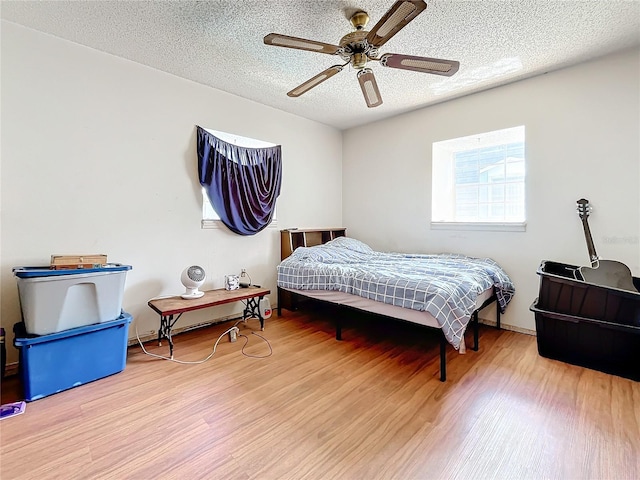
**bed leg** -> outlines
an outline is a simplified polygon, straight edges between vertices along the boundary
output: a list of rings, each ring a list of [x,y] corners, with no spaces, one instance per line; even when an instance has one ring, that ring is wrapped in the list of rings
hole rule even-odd
[[[440,381],[445,383],[446,379],[446,349],[447,343],[446,339],[443,333],[440,340]]]
[[[473,349],[474,351],[478,351],[479,347],[479,326],[478,311],[476,310],[473,315],[473,328],[474,342]]]
[[[336,317],[336,340],[342,340],[341,329],[341,323],[339,317]]]
[[[496,299],[496,323],[497,329],[501,329],[501,320],[500,305],[498,299]]]
[[[281,313],[282,309],[281,304],[282,306],[282,301],[281,288],[279,287],[277,287],[277,313],[278,317],[281,317]]]

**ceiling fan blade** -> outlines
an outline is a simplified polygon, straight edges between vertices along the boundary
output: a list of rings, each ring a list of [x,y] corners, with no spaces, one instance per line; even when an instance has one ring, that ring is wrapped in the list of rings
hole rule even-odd
[[[368,107],[371,108],[381,105],[383,102],[372,70],[368,68],[364,68],[358,72],[357,76]]]
[[[392,6],[371,30],[366,38],[369,44],[379,47],[389,40],[419,14],[426,9],[427,5],[423,0],[401,0],[395,2]]]
[[[264,37],[264,44],[290,48],[310,51],[329,54],[334,54],[341,50],[339,46],[324,43],[297,37],[293,37],[274,33],[270,33]]]
[[[378,59],[383,66],[393,68],[408,70],[445,76],[451,76],[457,72],[459,68],[459,62],[450,60],[432,58],[397,54],[385,54]]]
[[[308,80],[294,89],[287,93],[288,96],[293,97],[298,97],[341,71],[343,70],[343,66],[339,65],[332,66]]]

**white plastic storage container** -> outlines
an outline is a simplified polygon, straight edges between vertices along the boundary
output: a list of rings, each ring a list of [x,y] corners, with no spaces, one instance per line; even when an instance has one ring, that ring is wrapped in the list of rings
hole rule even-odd
[[[33,335],[45,335],[83,326],[114,320],[120,316],[126,275],[131,266],[119,264],[109,264],[102,268],[65,270],[51,270],[47,267],[20,267],[12,269],[17,278],[23,322],[27,333]]]
[[[268,297],[264,297],[260,300],[259,304],[260,312],[263,318],[264,319],[268,319],[272,316],[272,311],[270,301]]]

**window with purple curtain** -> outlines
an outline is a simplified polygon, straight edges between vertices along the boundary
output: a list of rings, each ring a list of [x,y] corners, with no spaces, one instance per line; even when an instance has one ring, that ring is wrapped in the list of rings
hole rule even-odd
[[[253,235],[267,227],[272,220],[277,198],[280,194],[282,171],[280,146],[261,148],[251,148],[234,145],[218,138],[198,125],[197,130],[197,148],[199,179],[207,194],[213,208],[225,225],[232,231],[241,235]]]

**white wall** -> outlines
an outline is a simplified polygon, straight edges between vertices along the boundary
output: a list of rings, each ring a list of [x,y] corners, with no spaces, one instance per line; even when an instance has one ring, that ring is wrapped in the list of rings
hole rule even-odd
[[[405,252],[453,252],[492,257],[501,264],[514,281],[517,292],[502,321],[518,329],[535,330],[534,315],[528,309],[537,296],[539,281],[536,271],[541,261],[547,259],[571,264],[588,265],[588,255],[581,223],[575,209],[576,199],[588,198],[594,208],[589,220],[597,252],[603,258],[621,261],[629,265],[635,277],[640,275],[640,52],[636,49],[451,101],[344,132],[343,145],[343,219],[350,235],[361,239],[377,249]],[[431,147],[433,142],[520,125],[526,126],[527,194],[527,232],[487,232],[431,230]],[[486,318],[494,318],[494,312],[487,312]]]
[[[122,59],[3,21],[1,27],[1,84],[2,116],[0,285],[2,322],[10,345],[13,324],[20,320],[19,298],[12,267],[47,264],[52,253],[107,253],[110,261],[133,265],[126,281],[123,308],[132,315],[141,334],[158,328],[159,318],[146,304],[151,297],[183,292],[179,277],[183,268],[196,263],[205,267],[209,277],[203,288],[223,287],[223,276],[246,268],[255,282],[272,290],[271,302],[275,305],[276,267],[280,257],[278,228],[342,225],[341,171],[342,137],[338,130]],[[249,237],[238,236],[225,229],[201,230],[201,189],[197,178],[196,125],[282,145],[283,167],[282,193],[278,201],[278,226]],[[185,326],[237,313],[241,304],[185,314],[177,326]],[[16,352],[10,348],[9,362],[16,360]]]

